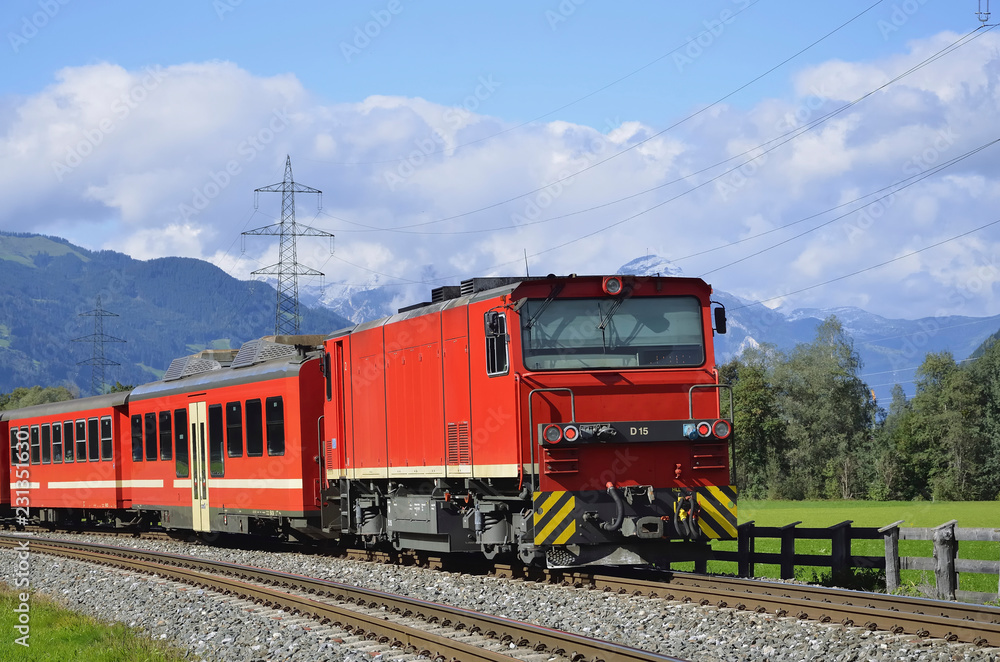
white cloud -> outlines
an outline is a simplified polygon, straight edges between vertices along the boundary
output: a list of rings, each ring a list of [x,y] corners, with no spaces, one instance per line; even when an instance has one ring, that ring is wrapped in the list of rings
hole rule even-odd
[[[464,106],[445,106],[418,98],[373,96],[356,103],[318,101],[292,76],[258,77],[229,62],[190,63],[133,72],[109,63],[62,69],[50,87],[14,103],[0,134],[0,193],[8,203],[0,213],[0,228],[55,233],[92,248],[114,248],[141,258],[174,255],[209,258],[241,278],[276,259],[277,237],[247,239],[245,257],[235,247],[241,232],[273,223],[280,217],[281,195],[262,194],[255,213],[252,189],[281,181],[286,153],[291,155],[297,182],[324,190],[324,212],[317,214],[313,197],[297,195],[298,221],[337,234],[337,256],[331,259],[325,239],[301,238],[299,261],[327,272],[327,282],[397,281],[410,293],[475,275],[523,272],[526,249],[532,273],[607,273],[651,249],[677,261],[692,277],[726,267],[707,276],[714,286],[752,300],[774,297],[878,263],[994,220],[1000,193],[994,148],[865,210],[851,200],[926,170],[995,138],[989,119],[1000,110],[1000,39],[989,34],[749,164],[746,156],[709,168],[822,116],[871,90],[954,39],[951,34],[909,44],[907,52],[873,62],[829,61],[795,74],[793,99],[767,99],[747,109],[722,105],[603,164],[597,163],[662,131],[627,118],[602,130],[558,120],[516,128]],[[784,306],[864,305],[887,316],[916,317],[943,307],[948,288],[967,281],[1000,250],[1000,230],[990,229],[951,252],[935,249],[868,274],[778,300]],[[990,293],[993,281],[979,294],[969,295],[966,314],[1000,313]],[[825,228],[797,239],[793,236],[829,221]],[[674,183],[678,176],[704,170],[702,174]],[[816,213],[848,202],[836,212]],[[730,248],[705,251],[744,239]]]

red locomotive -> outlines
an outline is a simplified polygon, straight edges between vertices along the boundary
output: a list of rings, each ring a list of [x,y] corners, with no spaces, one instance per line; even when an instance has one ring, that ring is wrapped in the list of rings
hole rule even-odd
[[[720,417],[720,386],[713,358],[713,330],[725,332],[724,310],[712,311],[711,288],[700,279],[620,276],[550,277],[532,279],[474,279],[432,291],[432,301],[326,336],[277,337],[248,342],[238,352],[212,351],[174,361],[162,380],[119,394],[3,412],[11,441],[13,487],[21,438],[29,442],[32,515],[42,521],[73,526],[85,519],[141,526],[333,539],[427,551],[517,555],[525,562],[555,566],[658,563],[689,558],[700,552],[683,542],[736,536],[736,493],[731,484],[731,421]]]

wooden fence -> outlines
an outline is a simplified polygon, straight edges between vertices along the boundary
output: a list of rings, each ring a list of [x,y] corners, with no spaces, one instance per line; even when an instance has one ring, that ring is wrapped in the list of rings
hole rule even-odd
[[[739,525],[737,551],[714,551],[714,559],[737,563],[739,577],[754,577],[755,564],[775,564],[779,566],[781,579],[794,579],[796,566],[814,566],[830,568],[833,577],[842,576],[854,568],[875,568],[885,570],[887,590],[891,592],[900,587],[900,570],[928,570],[934,572],[936,598],[981,603],[1000,598],[1000,546],[997,561],[974,560],[958,558],[960,541],[991,541],[1000,543],[1000,529],[956,528],[957,519],[933,528],[900,528],[901,521],[879,528],[851,527],[852,521],[846,521],[828,528],[799,528],[797,522],[780,527],[757,527],[752,521]],[[958,591],[958,572],[998,575],[997,593]],[[933,557],[899,557],[898,540],[933,540]],[[873,540],[884,539],[885,556],[860,556],[851,554],[852,540]],[[830,555],[795,553],[796,540],[818,540],[830,542]],[[780,552],[756,552],[755,545],[756,539],[776,539],[780,541]],[[704,570],[704,563],[699,563],[698,570]]]

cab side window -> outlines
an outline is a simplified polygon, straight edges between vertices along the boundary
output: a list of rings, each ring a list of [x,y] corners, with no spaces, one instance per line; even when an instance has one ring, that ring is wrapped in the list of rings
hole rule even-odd
[[[509,369],[508,342],[506,315],[495,311],[490,311],[485,314],[486,349],[487,371],[488,376],[496,376],[508,374]]]

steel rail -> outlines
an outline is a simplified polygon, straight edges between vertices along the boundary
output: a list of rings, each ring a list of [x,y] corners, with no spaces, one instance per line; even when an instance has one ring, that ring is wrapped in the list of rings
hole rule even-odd
[[[428,623],[465,631],[537,651],[559,655],[576,662],[686,662],[679,658],[460,608],[304,576],[194,557],[71,541],[28,538],[32,551],[78,556],[83,553],[99,563],[124,562],[141,571],[179,577],[178,581],[217,585],[220,590],[241,596],[246,595],[266,604],[286,605],[294,611],[344,625],[360,618],[361,624],[352,627],[375,633],[387,642],[408,644],[419,650],[434,650],[445,659],[468,660],[508,661],[515,658],[445,637],[385,620],[385,611],[405,617],[414,616]],[[372,616],[246,582],[258,582],[291,588],[381,611]],[[0,546],[12,547],[25,540],[24,536],[0,535]],[[233,576],[222,585],[219,574]]]
[[[1000,647],[1000,608],[928,599],[831,588],[804,584],[794,584],[685,573],[673,573],[661,580],[590,574],[577,571],[541,571],[541,575],[550,577],[554,582],[625,594],[696,602],[702,605],[711,605],[827,622],[838,622],[844,625],[973,643],[982,646]],[[497,566],[501,573],[518,576],[517,569],[507,566]],[[524,576],[530,580],[533,573],[529,570]]]

